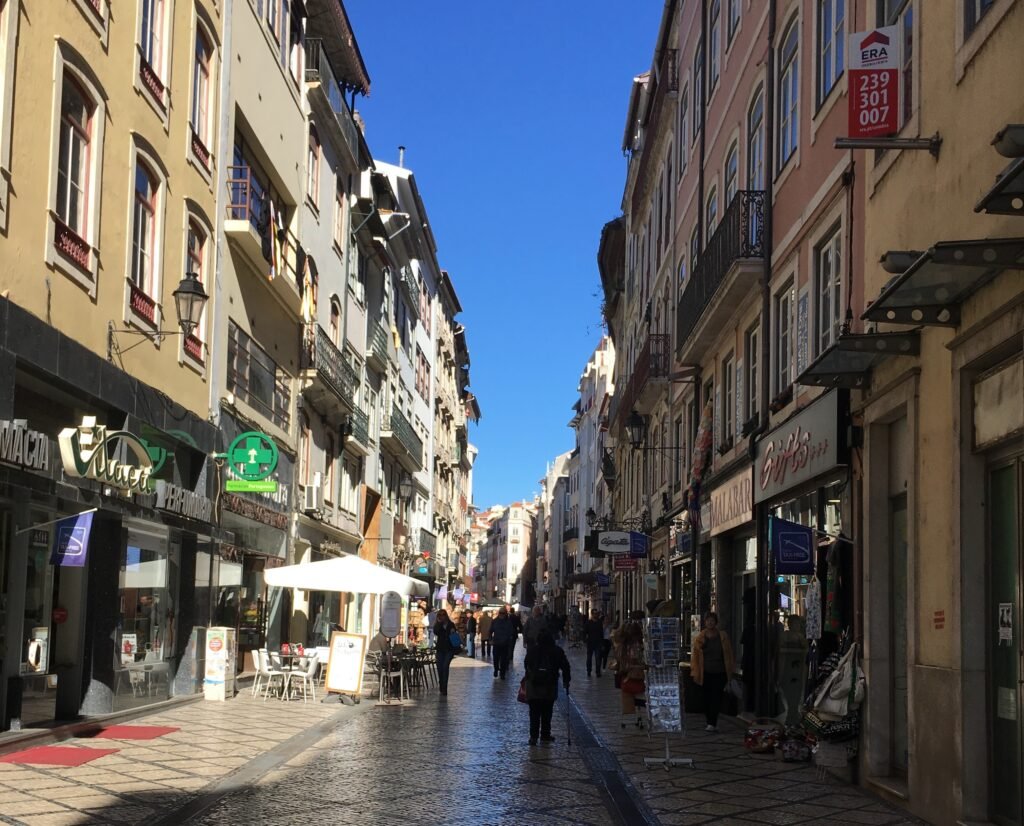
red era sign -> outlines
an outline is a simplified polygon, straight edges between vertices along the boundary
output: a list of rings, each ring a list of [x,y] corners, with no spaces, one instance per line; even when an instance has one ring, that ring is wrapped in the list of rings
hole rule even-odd
[[[850,63],[849,67],[848,110],[849,116],[848,133],[851,138],[886,137],[896,134],[899,129],[899,27],[892,26],[853,34],[849,40]]]

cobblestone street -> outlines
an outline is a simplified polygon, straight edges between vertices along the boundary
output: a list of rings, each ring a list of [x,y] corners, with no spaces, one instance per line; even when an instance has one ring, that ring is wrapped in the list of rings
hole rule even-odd
[[[566,700],[560,699],[553,722],[554,745],[528,747],[526,708],[514,700],[522,670],[521,652],[507,681],[495,680],[488,663],[458,657],[453,667],[448,698],[426,689],[412,702],[383,709],[366,700],[357,707],[253,700],[247,690],[227,704],[195,703],[139,719],[138,724],[180,727],[154,742],[73,740],[66,747],[113,747],[121,750],[76,768],[0,763],[0,822],[17,826],[127,823],[170,824],[302,823],[382,826],[451,819],[470,824],[614,824],[841,823],[878,825],[915,823],[867,793],[818,774],[812,765],[783,763],[770,755],[750,755],[743,749],[741,726],[725,718],[719,734],[704,734],[701,718],[689,716],[690,737],[673,744],[673,755],[695,758],[697,766],[666,771],[644,769],[643,757],[659,755],[663,744],[631,726],[623,730],[610,674],[588,678],[579,650],[572,650],[572,744],[566,741]]]

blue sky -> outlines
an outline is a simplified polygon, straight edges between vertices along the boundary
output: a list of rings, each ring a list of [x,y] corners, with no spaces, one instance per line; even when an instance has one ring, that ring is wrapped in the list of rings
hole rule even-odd
[[[663,6],[658,0],[522,0],[512,3],[395,0],[345,0],[371,80],[371,96],[356,102],[366,121],[366,138],[376,158],[397,164],[399,144],[406,146],[405,165],[414,171],[436,237],[440,264],[450,273],[461,302],[471,361],[471,385],[484,415],[469,437],[480,451],[475,473],[474,501],[481,508],[534,495],[549,460],[574,446],[573,432],[567,427],[579,377],[602,334],[597,248],[601,226],[619,214],[626,167],[621,142],[632,77],[649,68]]]

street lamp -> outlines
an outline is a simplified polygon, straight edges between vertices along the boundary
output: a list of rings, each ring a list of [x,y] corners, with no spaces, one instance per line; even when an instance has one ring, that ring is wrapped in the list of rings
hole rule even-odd
[[[107,359],[112,362],[115,348],[119,356],[144,342],[140,341],[122,351],[116,344],[116,333],[140,335],[146,340],[158,343],[165,336],[183,335],[186,339],[191,336],[200,323],[204,309],[209,298],[205,292],[197,274],[193,272],[186,272],[173,293],[175,308],[179,330],[144,330],[132,328],[118,329],[111,320],[108,325]]]
[[[647,431],[647,423],[645,417],[633,410],[627,420],[626,425],[631,446],[635,450],[640,450],[646,441]]]
[[[399,494],[403,500],[408,500],[412,496],[414,487],[412,478],[408,475],[403,475],[399,482]]]

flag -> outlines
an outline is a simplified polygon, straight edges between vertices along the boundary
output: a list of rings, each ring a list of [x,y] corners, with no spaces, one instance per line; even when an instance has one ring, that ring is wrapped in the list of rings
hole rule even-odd
[[[813,529],[802,525],[775,517],[769,517],[769,543],[775,562],[776,573],[782,575],[815,574],[815,567]]]
[[[709,398],[704,407],[694,442],[690,473],[688,506],[691,524],[700,532],[700,506],[701,484],[710,462],[714,431],[714,405]]]
[[[51,564],[66,567],[84,567],[86,563],[90,534],[94,516],[94,512],[90,511],[63,519],[57,522],[51,559]]]

